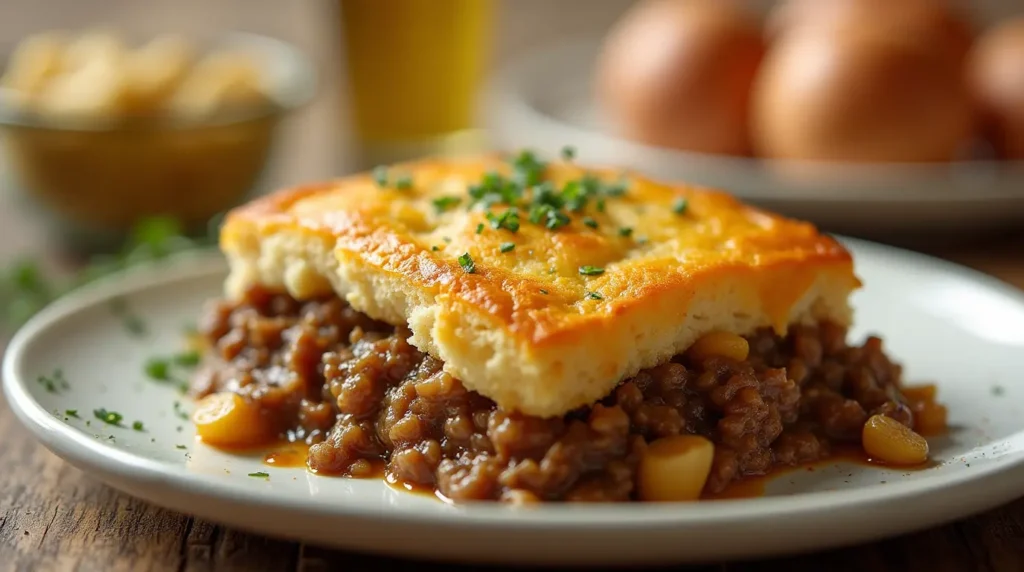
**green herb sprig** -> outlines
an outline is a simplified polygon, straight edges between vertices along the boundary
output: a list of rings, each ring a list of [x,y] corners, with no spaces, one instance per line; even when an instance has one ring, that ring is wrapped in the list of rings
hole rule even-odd
[[[113,411],[109,411],[104,408],[98,408],[93,411],[94,417],[107,424],[120,427],[124,418],[123,414]]]
[[[148,378],[158,383],[174,385],[182,392],[186,392],[188,388],[187,375],[178,370],[193,368],[198,365],[201,359],[199,352],[193,350],[183,352],[167,357],[150,357],[143,366],[143,371]]]

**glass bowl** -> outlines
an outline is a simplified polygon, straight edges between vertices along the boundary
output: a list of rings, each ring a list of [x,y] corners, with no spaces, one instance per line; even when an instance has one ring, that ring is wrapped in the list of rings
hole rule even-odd
[[[298,49],[277,39],[248,33],[233,33],[220,38],[207,47],[214,49],[227,48],[256,56],[265,72],[268,103],[256,108],[221,112],[201,119],[159,117],[110,120],[73,121],[29,113],[13,103],[11,94],[0,89],[0,118],[7,169],[19,194],[48,224],[61,243],[79,253],[116,249],[136,222],[156,215],[176,218],[186,230],[203,230],[210,218],[248,199],[268,164],[279,124],[286,115],[311,99],[315,91],[315,75],[311,63]]]

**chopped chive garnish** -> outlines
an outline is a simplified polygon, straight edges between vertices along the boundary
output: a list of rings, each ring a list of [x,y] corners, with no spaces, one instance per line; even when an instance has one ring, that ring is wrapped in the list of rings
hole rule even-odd
[[[120,426],[124,416],[114,411],[109,411],[103,408],[100,408],[93,411],[95,417],[107,424],[116,426]]]
[[[439,247],[435,245],[430,247],[433,252],[436,252],[440,250],[440,247]]]
[[[461,203],[461,199],[454,196],[435,197],[432,201],[434,207],[438,214],[442,213],[451,208],[455,207]]]
[[[182,444],[178,444],[177,446],[176,444],[176,449],[183,450],[187,449],[187,446]]]
[[[570,220],[569,216],[563,212],[548,204],[542,204],[540,205],[535,205],[531,208],[528,216],[531,223],[544,225],[548,230],[556,230],[569,224]]]
[[[153,379],[161,381],[166,381],[170,376],[170,365],[165,359],[159,358],[151,358],[146,363],[144,367],[146,375]]]
[[[596,292],[589,291],[585,294],[584,298],[590,300],[603,300],[603,298],[600,294]]]
[[[110,301],[111,312],[116,316],[121,319],[123,325],[128,332],[134,336],[139,337],[145,335],[146,331],[145,325],[141,318],[132,312],[125,301],[121,298],[116,298]]]
[[[48,393],[58,393],[62,390],[70,389],[70,385],[64,377],[62,370],[58,368],[49,376],[43,375],[37,376],[37,381]]]
[[[144,426],[142,422],[140,421],[134,421],[132,425],[133,430],[138,431],[144,431]]]
[[[501,244],[499,248],[500,252],[505,253],[509,252],[515,249],[515,243],[510,242],[506,242]]]
[[[548,290],[544,289],[539,289],[539,292],[544,295],[548,295],[549,294]]]
[[[57,393],[58,391],[57,386],[54,381],[54,380],[46,376],[41,375],[37,377],[37,381],[47,392],[52,393]]]
[[[378,187],[383,188],[387,186],[388,182],[388,170],[386,166],[377,166],[373,171],[373,178]]]
[[[605,269],[600,267],[592,266],[581,266],[578,270],[580,275],[589,276],[598,276],[604,273]]]
[[[201,354],[197,351],[189,351],[185,352],[182,352],[173,356],[174,363],[181,366],[190,367],[198,365],[201,359]]]
[[[495,230],[502,229],[506,229],[514,233],[518,231],[520,227],[520,223],[518,209],[513,207],[508,209],[499,215],[488,212],[487,217],[490,222],[490,226]]]
[[[525,221],[555,231],[572,223],[571,213],[585,213],[588,205],[593,204],[597,212],[605,212],[607,198],[624,195],[628,183],[624,176],[617,182],[606,182],[593,173],[584,173],[578,178],[566,181],[558,186],[551,180],[545,180],[546,163],[529,150],[523,150],[509,159],[512,174],[504,175],[496,170],[487,172],[477,181],[468,187],[468,208],[483,210],[490,225],[494,230],[505,229],[515,233]],[[443,197],[435,200],[435,206],[439,211],[449,208],[456,201]],[[568,161],[577,157],[574,147],[567,146],[562,149],[562,158]],[[598,222],[590,216],[583,216],[581,223],[593,229],[598,228]],[[491,211],[496,205],[508,206],[503,212]]]
[[[458,257],[458,262],[465,272],[471,274],[475,272],[475,263],[468,252],[463,254]]]
[[[606,195],[610,197],[621,197],[626,193],[628,186],[628,182],[625,180],[621,180],[617,182],[607,185],[604,190]]]
[[[483,231],[485,227],[484,223],[479,223],[476,228],[476,234],[481,234]]]
[[[407,175],[404,175],[397,178],[394,184],[395,188],[399,190],[408,190],[413,188],[413,180],[411,176]]]
[[[683,197],[679,197],[673,204],[672,211],[677,214],[681,214],[685,213],[688,207],[688,203],[687,199]]]
[[[77,409],[68,409],[66,410],[65,411],[65,415],[69,417],[79,418],[79,417]]]
[[[181,419],[185,420],[189,420],[189,414],[184,408],[178,400],[173,403],[173,408],[175,415]]]
[[[617,230],[620,237],[625,237],[627,238],[631,236],[634,230],[630,227],[621,227]]]
[[[270,473],[262,472],[255,472],[247,474],[249,477],[260,478],[268,479],[270,475],[268,474]]]

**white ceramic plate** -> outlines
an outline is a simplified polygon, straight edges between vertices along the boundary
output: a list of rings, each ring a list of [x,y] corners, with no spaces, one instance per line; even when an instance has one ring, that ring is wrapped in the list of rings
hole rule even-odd
[[[227,455],[196,443],[174,388],[148,381],[142,371],[146,359],[181,349],[183,328],[193,319],[203,301],[219,293],[225,267],[217,254],[189,256],[163,267],[141,268],[68,296],[40,313],[15,336],[3,363],[3,380],[10,406],[25,425],[55,454],[113,487],[159,505],[248,530],[346,548],[426,558],[515,563],[610,564],[723,560],[808,550],[868,540],[941,523],[1009,501],[1024,492],[1024,296],[1015,289],[962,268],[868,243],[849,241],[867,288],[856,295],[860,337],[871,331],[883,332],[891,353],[905,362],[910,380],[938,381],[941,399],[949,405],[953,432],[931,443],[937,467],[907,473],[852,465],[837,465],[792,473],[771,482],[763,498],[674,505],[548,506],[520,509],[497,505],[451,506],[431,498],[393,490],[380,481],[319,477],[298,469],[266,467],[259,459]],[[145,337],[133,337],[110,304],[116,298],[140,317],[149,330]],[[124,428],[111,427],[93,418],[92,411],[101,407],[124,414]],[[62,368],[68,387],[38,380]],[[246,476],[257,471],[269,472],[269,479]],[[143,421],[144,432],[131,429],[134,420]]]
[[[592,74],[600,40],[583,38],[538,48],[512,61],[494,76],[483,97],[482,119],[494,147],[510,151],[527,147],[555,157],[563,145],[576,146],[580,160],[590,164],[621,165],[664,180],[680,181],[726,189],[748,201],[797,218],[813,221],[832,231],[868,236],[991,229],[1024,221],[1024,162],[967,161],[945,166],[867,165],[809,165],[683,152],[633,143],[611,135],[592,97]]]

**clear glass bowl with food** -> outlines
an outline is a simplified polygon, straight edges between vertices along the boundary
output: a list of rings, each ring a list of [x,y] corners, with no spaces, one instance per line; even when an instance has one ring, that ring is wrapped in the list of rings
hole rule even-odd
[[[186,229],[203,227],[210,218],[247,198],[267,166],[280,120],[309,100],[315,91],[315,74],[307,58],[291,45],[272,38],[246,33],[228,34],[210,43],[166,33],[132,45],[111,31],[89,31],[76,34],[44,33],[25,38],[8,60],[0,84],[0,119],[7,167],[23,197],[40,210],[66,245],[89,252],[116,247],[136,221],[155,216],[175,217]]]

